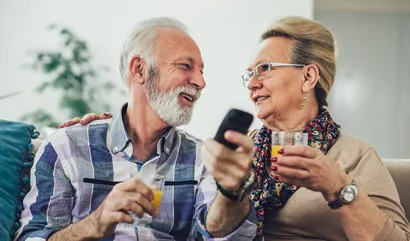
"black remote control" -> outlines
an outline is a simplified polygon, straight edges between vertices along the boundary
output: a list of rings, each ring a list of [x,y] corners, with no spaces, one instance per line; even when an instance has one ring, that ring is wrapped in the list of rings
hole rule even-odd
[[[250,126],[253,121],[253,115],[247,112],[236,109],[231,109],[226,115],[223,120],[220,126],[219,127],[214,139],[215,140],[229,148],[233,150],[237,149],[237,145],[236,145],[225,140],[224,135],[224,133],[228,130],[232,130],[237,131],[241,133],[246,134]]]

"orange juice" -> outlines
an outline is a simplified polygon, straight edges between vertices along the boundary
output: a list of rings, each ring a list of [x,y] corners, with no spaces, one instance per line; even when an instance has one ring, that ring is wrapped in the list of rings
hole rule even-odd
[[[277,152],[284,147],[280,145],[279,145],[272,145],[271,148],[271,157],[276,157],[281,155]]]
[[[279,150],[283,148],[283,146],[279,145],[272,145],[271,148],[271,158],[274,157],[275,157],[282,155],[278,153]],[[275,164],[271,162],[271,164],[270,162],[271,166],[275,166]],[[274,174],[277,176],[280,176],[276,174]]]
[[[162,196],[162,191],[158,190],[153,190],[154,197],[154,201],[153,199],[152,203],[155,207],[158,211],[159,210]]]

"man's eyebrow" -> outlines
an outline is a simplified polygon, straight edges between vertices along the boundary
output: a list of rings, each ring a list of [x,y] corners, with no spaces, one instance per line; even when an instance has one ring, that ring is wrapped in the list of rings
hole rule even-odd
[[[185,60],[191,62],[189,63],[193,65],[197,62],[191,57],[187,57],[185,56],[183,57],[178,58],[174,61],[178,62],[176,61],[180,61]],[[204,68],[204,63],[200,63],[199,67],[203,70]]]

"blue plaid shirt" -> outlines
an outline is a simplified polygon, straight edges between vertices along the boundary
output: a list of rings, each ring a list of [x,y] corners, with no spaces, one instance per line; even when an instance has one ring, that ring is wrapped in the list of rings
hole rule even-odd
[[[107,196],[113,187],[108,185],[84,183],[82,178],[91,178],[114,181],[122,181],[130,178],[130,171],[140,171],[142,176],[155,173],[166,176],[165,181],[176,181],[179,185],[165,186],[158,216],[152,219],[148,226],[142,227],[122,223],[117,225],[114,235],[103,240],[252,240],[256,232],[256,216],[253,208],[247,219],[233,232],[224,238],[212,238],[206,231],[204,227],[207,211],[216,195],[216,186],[213,177],[205,170],[200,154],[202,142],[194,137],[180,130],[172,128],[160,139],[157,145],[157,154],[141,166],[133,155],[133,147],[124,127],[121,112],[110,119],[94,121],[86,126],[78,125],[58,130],[44,142],[37,153],[31,173],[31,184],[32,188],[24,200],[24,209],[21,220],[22,226],[17,233],[16,240],[45,240],[53,233],[85,218],[98,208]],[[197,181],[197,185],[192,182]]]

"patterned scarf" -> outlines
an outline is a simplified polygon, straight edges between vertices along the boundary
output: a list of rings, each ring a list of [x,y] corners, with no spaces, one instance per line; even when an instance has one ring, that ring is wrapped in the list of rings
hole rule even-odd
[[[296,192],[298,188],[297,186],[281,183],[269,176],[269,175],[266,171],[266,166],[269,163],[271,155],[271,130],[270,130],[264,126],[261,128],[254,138],[254,152],[252,170],[255,176],[255,183],[251,195],[251,199],[255,208],[258,222],[257,227],[257,235],[255,241],[263,240],[264,214],[266,208],[279,208],[285,205],[294,192]],[[334,122],[325,106],[319,108],[319,114],[313,121],[306,126],[303,132],[308,133],[308,145],[314,148],[320,149],[325,155],[335,142],[341,130],[340,125]]]

